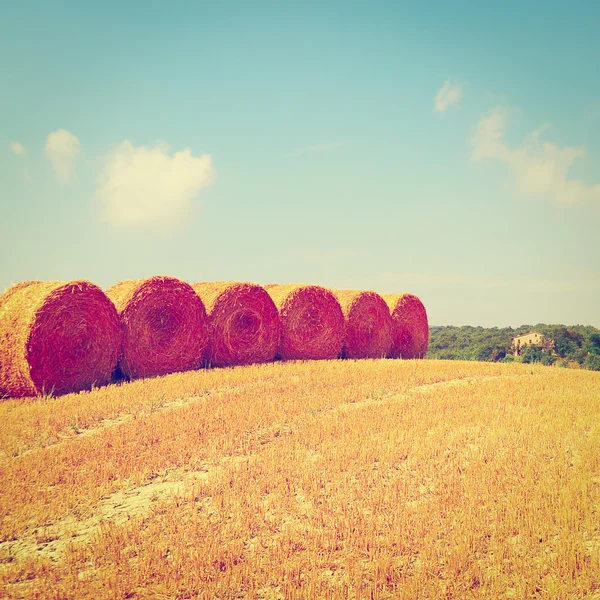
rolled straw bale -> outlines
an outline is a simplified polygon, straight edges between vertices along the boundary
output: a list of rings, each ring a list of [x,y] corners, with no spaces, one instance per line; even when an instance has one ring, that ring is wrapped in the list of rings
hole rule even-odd
[[[342,349],[344,329],[344,317],[338,301],[331,291],[317,285],[295,285],[267,285],[265,288],[273,300],[279,312],[281,324],[281,338],[278,355],[283,360],[306,359],[332,359],[338,357]]]
[[[388,357],[405,359],[422,358],[426,355],[428,347],[429,331],[427,314],[424,306],[418,297],[407,293],[397,295],[386,294],[382,296],[390,309],[393,322],[393,345]]]
[[[154,277],[144,280],[129,280],[115,284],[105,292],[113,300],[123,323],[123,342],[119,365],[124,376],[131,379],[156,376],[199,368],[208,343],[207,318],[206,311],[201,299],[189,284],[173,277]]]
[[[340,303],[345,319],[344,339],[342,357],[355,359],[364,358],[381,358],[386,357],[392,347],[392,320],[388,306],[380,295],[371,291],[337,290],[333,292]]]
[[[0,296],[0,395],[20,397],[47,393],[57,395],[74,392],[109,383],[112,373],[116,366],[121,342],[121,326],[115,307],[100,288],[88,281],[56,282],[27,281],[13,286]]]
[[[200,282],[192,286],[204,303],[209,319],[209,339],[205,362],[210,366],[221,367],[267,362],[273,360],[278,349],[280,333],[279,314],[270,296],[261,286],[251,283],[229,282]]]

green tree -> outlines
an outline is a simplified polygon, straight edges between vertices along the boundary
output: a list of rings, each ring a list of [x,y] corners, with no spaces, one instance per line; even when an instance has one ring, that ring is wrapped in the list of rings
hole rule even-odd
[[[567,358],[570,360],[579,360],[581,362],[581,358],[578,354],[583,342],[583,336],[575,331],[563,327],[556,331],[554,339],[556,352],[562,357]]]
[[[596,354],[588,353],[584,361],[582,366],[586,369],[596,371],[600,371],[600,355]]]
[[[600,333],[592,333],[589,337],[589,352],[593,354],[600,355]]]
[[[553,355],[551,351],[552,350],[547,349],[543,348],[545,349],[542,349],[541,358],[541,363],[546,366],[550,366],[554,363],[556,359]]]
[[[521,354],[523,364],[524,363],[534,363],[541,362],[542,358],[542,349],[538,347],[534,346],[526,346]]]
[[[448,326],[430,326],[430,340],[428,358],[463,360],[500,361],[512,353],[511,344],[513,337],[532,331],[540,332],[548,339],[554,341],[554,355],[549,348],[543,348],[541,357],[536,354],[528,356],[527,360],[539,360],[545,364],[550,364],[556,361],[558,357],[583,364],[589,354],[600,356],[600,331],[596,327],[575,325],[567,327],[563,325],[550,325],[539,323],[535,325],[524,325],[517,328],[487,328],[467,326],[460,327]],[[520,356],[517,362],[521,362]]]
[[[507,355],[507,351],[506,347],[497,345],[492,351],[491,356],[491,360],[495,362],[498,362],[503,360]]]

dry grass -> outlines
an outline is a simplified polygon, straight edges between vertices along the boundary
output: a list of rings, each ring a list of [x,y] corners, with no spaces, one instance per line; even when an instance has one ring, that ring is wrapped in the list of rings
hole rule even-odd
[[[106,292],[117,308],[123,324],[123,343],[119,366],[123,376],[131,379],[154,376],[200,368],[208,341],[207,319],[205,306],[189,284],[172,277],[153,277],[145,280],[123,281],[109,288]]]
[[[15,598],[593,598],[600,593],[600,375],[587,371],[570,371],[524,365],[422,361],[365,360],[280,363],[172,375],[54,399],[9,400],[1,404],[0,570],[0,597]]]
[[[209,366],[222,367],[268,362],[274,359],[279,346],[280,334],[280,325],[278,312],[271,298],[263,288],[255,284],[234,282],[208,282],[194,284],[193,287],[203,301],[209,317],[209,327],[210,333],[206,361]]]
[[[279,312],[281,325],[281,340],[278,355],[284,360],[312,360],[337,358],[342,350],[344,330],[344,317],[338,301],[332,292],[320,286],[310,285],[268,285],[264,287],[272,298]]]
[[[115,308],[99,287],[86,281],[74,281],[69,283],[28,281],[13,286],[0,296],[0,397],[7,395],[15,397],[42,394],[60,395],[108,383],[116,366],[121,340],[121,328]]]
[[[388,357],[408,359],[425,357],[428,348],[429,336],[428,320],[426,310],[419,298],[411,294],[405,293],[398,295],[386,294],[382,296],[389,307],[393,323],[393,343]]]

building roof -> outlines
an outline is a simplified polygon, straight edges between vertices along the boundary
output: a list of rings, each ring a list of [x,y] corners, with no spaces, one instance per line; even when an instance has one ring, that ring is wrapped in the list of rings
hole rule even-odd
[[[519,335],[512,338],[513,340],[517,340],[525,337],[529,337],[533,335],[535,336],[539,336],[543,337],[543,334],[539,332],[530,332],[528,333]]]

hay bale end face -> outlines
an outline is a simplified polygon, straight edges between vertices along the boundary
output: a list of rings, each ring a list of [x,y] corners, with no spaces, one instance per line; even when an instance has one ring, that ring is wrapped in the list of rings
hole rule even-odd
[[[56,282],[29,281],[16,284],[0,296],[0,395],[19,397],[41,394],[59,395],[83,390],[109,383],[118,358],[121,341],[121,326],[115,307],[100,288],[88,281]]]
[[[189,284],[172,277],[153,277],[145,280],[123,281],[105,291],[117,307],[123,326],[123,342],[119,365],[124,376],[130,379],[157,376],[199,368],[208,343],[207,317],[205,307],[200,298]]]
[[[344,330],[344,318],[340,305],[333,293],[323,287],[312,285],[269,285],[265,287],[279,311],[281,326],[281,338],[278,356],[284,360],[304,359],[304,360],[337,358],[341,354]]]
[[[393,345],[388,357],[405,359],[424,358],[428,350],[429,332],[427,313],[424,306],[417,296],[406,293],[398,295],[381,295],[390,308],[393,324]]]
[[[262,287],[251,283],[229,282],[200,282],[192,286],[203,302],[207,311],[209,322],[209,339],[206,357],[207,366],[222,367],[267,362],[273,360],[278,349],[280,333],[279,314],[272,299]]]
[[[342,354],[343,358],[357,359],[366,358],[383,358],[387,356],[391,349],[393,339],[392,334],[392,320],[389,308],[386,303],[380,295],[371,291],[337,290],[333,292],[340,303],[345,320],[344,340]]]

